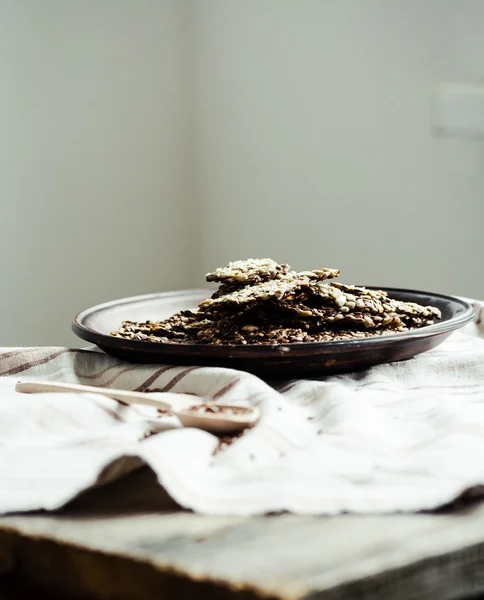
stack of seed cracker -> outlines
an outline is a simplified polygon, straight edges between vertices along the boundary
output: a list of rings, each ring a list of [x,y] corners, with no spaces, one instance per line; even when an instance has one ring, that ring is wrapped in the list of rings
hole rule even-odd
[[[185,310],[163,321],[138,323],[126,321],[111,336],[162,343],[235,344],[275,344],[336,341],[366,338],[372,336],[405,331],[429,325],[442,316],[437,308],[392,299],[383,291],[376,291],[331,281],[339,275],[339,270],[327,268],[296,273],[286,264],[279,264],[270,259],[251,259],[232,263],[207,275],[206,281],[220,283],[219,288],[210,299],[201,302],[197,310]]]

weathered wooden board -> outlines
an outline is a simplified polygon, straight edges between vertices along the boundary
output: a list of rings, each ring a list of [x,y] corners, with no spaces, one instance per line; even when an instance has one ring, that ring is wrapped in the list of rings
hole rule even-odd
[[[435,515],[353,516],[319,518],[279,515],[252,518],[206,517],[179,510],[155,484],[152,473],[145,469],[119,482],[84,495],[59,514],[13,515],[0,518],[0,572],[14,571],[32,582],[75,596],[128,599],[177,598],[243,598],[268,597],[284,599],[341,600],[357,597],[375,600],[410,599],[449,599],[462,598],[484,591],[484,506],[476,504]]]

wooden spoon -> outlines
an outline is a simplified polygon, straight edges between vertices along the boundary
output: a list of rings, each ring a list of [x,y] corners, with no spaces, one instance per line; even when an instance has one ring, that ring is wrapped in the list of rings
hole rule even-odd
[[[16,391],[24,393],[45,393],[49,392],[80,393],[88,393],[102,395],[126,404],[152,406],[162,410],[166,410],[174,414],[184,426],[197,428],[213,433],[234,433],[253,425],[260,419],[260,412],[258,408],[250,405],[241,406],[237,405],[224,404],[211,401],[205,401],[200,397],[187,394],[169,393],[145,393],[82,385],[37,381],[25,381],[16,383]]]

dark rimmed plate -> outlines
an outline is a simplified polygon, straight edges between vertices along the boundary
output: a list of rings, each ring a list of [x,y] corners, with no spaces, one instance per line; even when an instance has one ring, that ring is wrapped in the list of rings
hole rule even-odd
[[[131,362],[159,364],[206,365],[232,368],[246,371],[268,378],[318,377],[333,373],[359,370],[378,364],[408,359],[440,344],[454,331],[472,320],[474,312],[469,304],[457,298],[426,292],[387,288],[369,288],[384,289],[394,299],[438,307],[442,312],[442,319],[433,325],[410,331],[359,340],[275,345],[231,345],[221,346],[178,344],[162,344],[111,337],[109,333],[119,327],[123,320],[143,321],[164,319],[181,310],[196,307],[199,302],[210,296],[213,290],[188,290],[139,296],[112,301],[85,310],[78,314],[73,324],[73,332],[82,339],[93,343],[106,353]]]

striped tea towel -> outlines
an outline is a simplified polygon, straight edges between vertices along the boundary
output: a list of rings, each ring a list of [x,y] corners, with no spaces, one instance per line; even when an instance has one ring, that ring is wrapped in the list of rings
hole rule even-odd
[[[451,501],[469,489],[484,484],[484,344],[483,305],[475,301],[476,321],[452,335],[441,347],[405,362],[377,366],[361,373],[271,384],[247,373],[221,368],[130,365],[97,351],[50,348],[2,349],[0,355],[0,512],[56,509],[90,486],[102,484],[146,463],[156,472],[159,482],[180,505],[205,514],[252,514],[285,510],[297,513],[330,514],[343,512],[378,513],[432,509]],[[92,395],[60,394],[22,395],[13,391],[16,381],[31,378],[146,391],[174,391],[227,401],[247,400],[260,406],[263,415],[257,426],[218,451],[219,440],[206,432],[180,427],[175,417],[158,415],[153,408],[124,406],[106,398]]]

